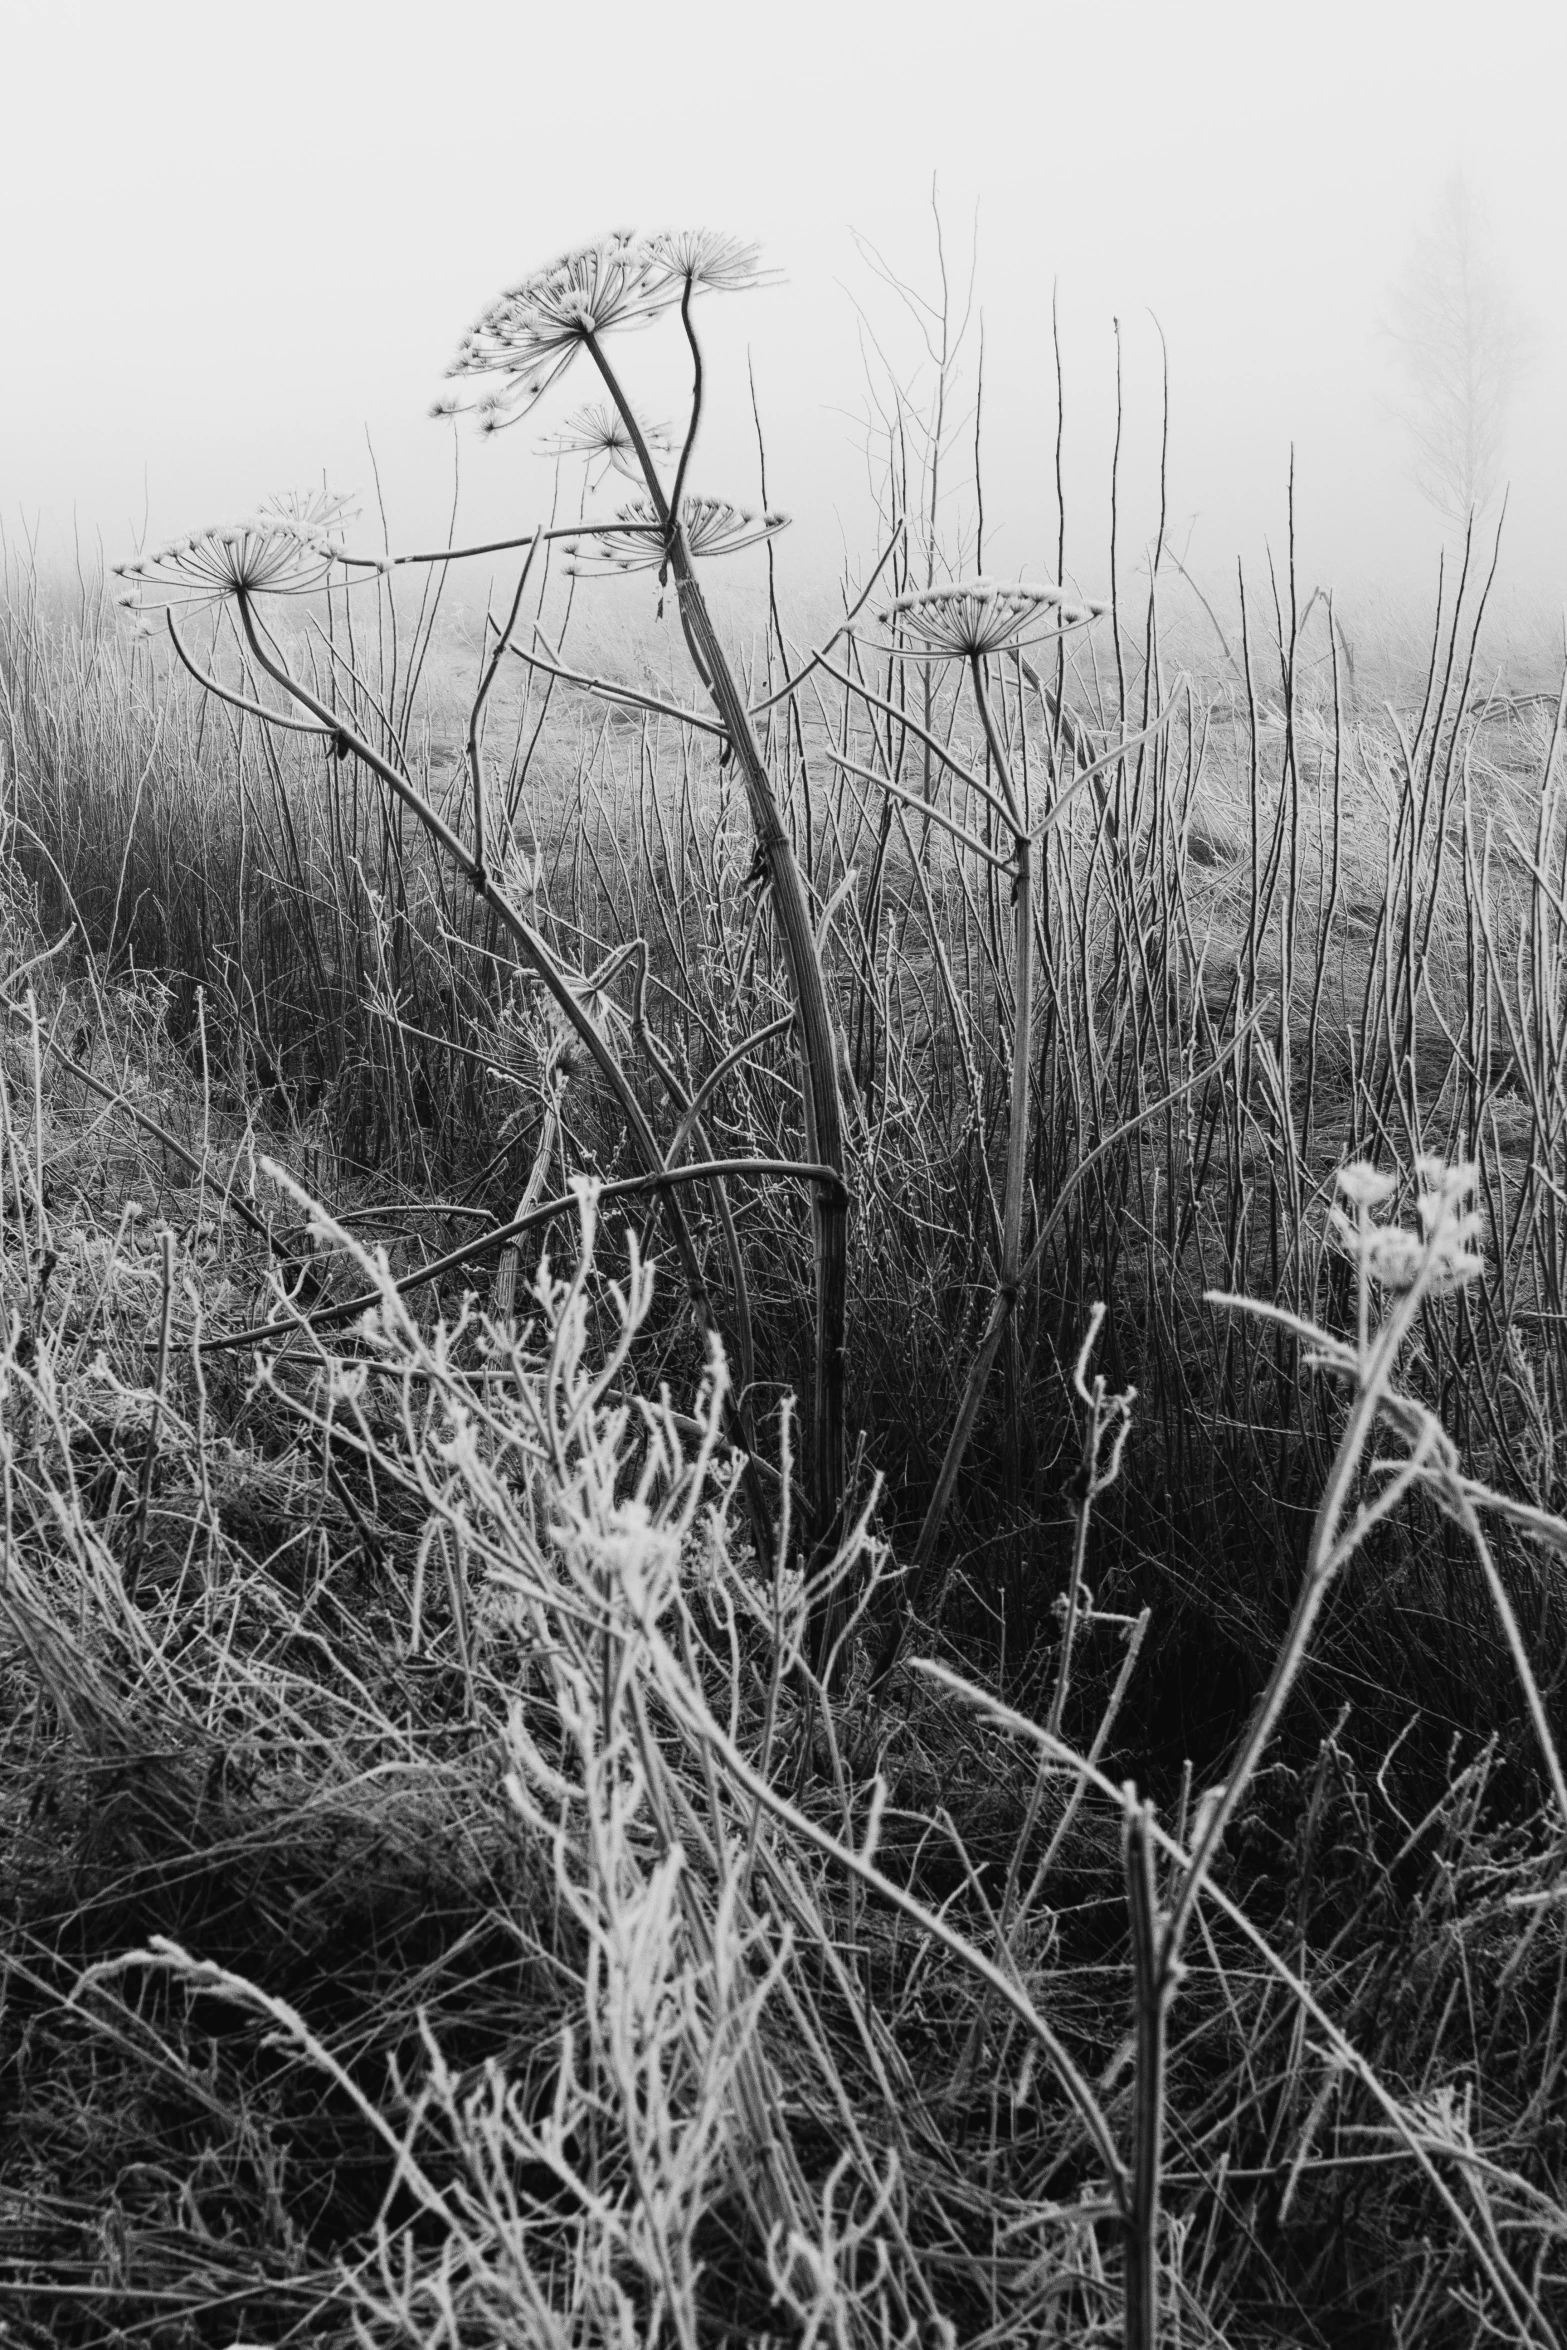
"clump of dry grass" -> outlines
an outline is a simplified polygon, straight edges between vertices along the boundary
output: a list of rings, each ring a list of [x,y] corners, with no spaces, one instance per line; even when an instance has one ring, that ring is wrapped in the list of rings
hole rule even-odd
[[[1404,730],[1347,716],[1313,652],[1290,636],[1171,692],[1157,739],[1117,756],[1125,726],[1085,671],[1067,708],[1082,755],[1109,748],[1101,799],[1083,789],[1043,841],[1028,1169],[1030,1277],[1018,1298],[1009,1364],[984,1390],[936,1577],[969,1631],[1023,1653],[1049,1625],[1050,1572],[1067,1539],[1055,1465],[1073,1450],[1064,1373],[1092,1298],[1111,1304],[1112,1375],[1147,1398],[1127,1475],[1159,1537],[1123,1551],[1124,1596],[1155,1597],[1147,1555],[1158,1547],[1165,1604],[1234,1654],[1235,1709],[1272,1643],[1256,1558],[1299,1559],[1325,1454],[1309,1400],[1270,1340],[1246,1341],[1200,1302],[1206,1286],[1256,1287],[1308,1311],[1324,1277],[1311,1215],[1341,1158],[1479,1145],[1498,1270],[1453,1334],[1451,1409],[1462,1440],[1508,1484],[1539,1474],[1530,1392],[1553,1421],[1562,1401],[1551,1333],[1562,1274],[1548,1176],[1562,1124],[1553,1025],[1562,824],[1551,712],[1467,694],[1478,612],[1449,608]],[[9,761],[23,821],[18,846],[55,938],[78,914],[97,963],[157,970],[173,1036],[210,1076],[212,1104],[294,1125],[327,1197],[452,1203],[445,1243],[524,1194],[547,1116],[536,1006],[369,779],[290,754],[249,729],[196,765],[197,705],[138,650],[127,669],[90,612],[68,660],[22,601],[11,610]],[[871,679],[854,655],[764,736],[822,908],[855,1156],[849,1359],[857,1419],[905,1554],[922,1522],[992,1296],[1011,1063],[1010,966],[993,870],[881,787],[927,789],[925,745],[901,723],[898,672]],[[564,966],[609,975],[599,1001],[663,1136],[679,1121],[672,1096],[716,1080],[701,1121],[714,1155],[790,1158],[800,1145],[785,1032],[728,1059],[789,1009],[772,933],[751,886],[745,814],[709,740],[645,713],[628,727],[605,703],[533,674],[489,715],[514,747],[498,764],[518,883]],[[738,1184],[714,1298],[756,1414],[807,1382],[810,1336],[793,1197]],[[615,1105],[587,1069],[568,1086],[547,1198],[566,1168],[632,1172]],[[1011,755],[1050,792],[1083,768],[1021,670],[1000,697]],[[1462,1684],[1476,1616],[1458,1574],[1443,1603],[1461,1635],[1422,1632],[1424,1688]],[[908,715],[974,768],[961,702],[927,679]],[[1401,1678],[1404,1630],[1368,1622],[1375,1673]],[[1204,1731],[1190,1719],[1159,1739],[1175,1764]],[[545,617],[552,642],[571,610],[557,581]]]
[[[18,2340],[1010,2341],[1118,2337],[1146,2081],[1119,1855],[1127,1807],[1114,1778],[951,1672],[913,1674],[894,1703],[832,1702],[805,1666],[806,1593],[787,1560],[753,1555],[724,1442],[717,1360],[681,1414],[629,1391],[654,1289],[633,1248],[622,1280],[590,1187],[563,1274],[541,1262],[527,1317],[416,1315],[381,1258],[275,1178],[273,1224],[339,1254],[378,1300],[343,1345],[303,1321],[248,1382],[221,1382],[200,1341],[266,1267],[246,1226],[142,1237],[177,1198],[134,1169],[147,1211],[103,1247],[110,1133],[50,1092],[30,1045],[12,1060],[4,1101],[10,1338],[3,1359],[7,1741],[0,1763],[11,1919],[5,1990],[0,2303]],[[1276,1755],[1198,1876],[1163,2056],[1163,2219],[1145,2238],[1170,2324],[1195,2341],[1380,2339],[1399,2300],[1392,2339],[1547,2341],[1557,2300],[1559,1819],[1520,1804],[1494,1741],[1411,1817],[1394,1755],[1369,1779],[1338,1735],[1301,1767]],[[1216,1837],[1214,1794],[1199,1791],[1148,1849],[1156,1904],[1180,1906],[1186,1851]],[[1078,1648],[1141,1636],[1088,1593],[1097,1537],[1083,1507]],[[1433,1473],[1446,1459],[1390,1399],[1381,1406]],[[888,1564],[862,1523],[839,1570]]]

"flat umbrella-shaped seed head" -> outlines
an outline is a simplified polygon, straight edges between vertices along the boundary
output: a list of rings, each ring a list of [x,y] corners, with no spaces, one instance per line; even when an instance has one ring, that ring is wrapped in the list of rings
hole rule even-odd
[[[564,373],[588,339],[644,323],[678,304],[687,292],[743,290],[767,281],[754,246],[714,230],[663,231],[646,238],[625,230],[567,252],[501,294],[462,338],[447,374],[453,377],[499,376],[504,387],[487,402],[487,428],[519,420]]]
[[[759,247],[726,233],[704,228],[658,232],[647,241],[656,262],[680,291],[689,283],[693,291],[736,292],[750,290],[772,281],[777,273],[762,268]]]
[[[614,521],[585,532],[582,538],[568,543],[567,552],[581,574],[597,570],[620,573],[659,568],[665,559],[660,521],[649,498],[640,498],[622,508]],[[761,542],[787,527],[790,518],[783,513],[746,511],[720,499],[692,496],[681,500],[678,519],[690,554],[694,560],[731,553]]]
[[[540,444],[542,454],[560,456],[581,455],[600,467],[605,463],[636,483],[642,479],[633,439],[622,415],[607,403],[590,403],[574,413],[555,434]],[[668,428],[637,419],[644,443],[654,457],[668,458],[673,453]]]
[[[265,500],[256,513],[235,525],[216,525],[173,540],[148,555],[114,567],[117,575],[129,583],[124,601],[144,610],[216,603],[238,595],[304,594],[321,586],[344,551],[339,529],[346,517],[346,499],[325,494],[288,493]]]
[[[1069,600],[1062,588],[1052,583],[1010,583],[980,578],[914,591],[899,597],[880,615],[883,624],[896,632],[892,652],[898,657],[929,660],[974,658],[1012,649],[1084,624],[1104,611],[1101,603]]]
[[[517,421],[559,379],[590,338],[644,323],[679,300],[680,289],[655,255],[650,241],[623,231],[566,253],[500,294],[464,336],[447,371],[448,377],[499,377],[500,387],[485,403],[490,415],[506,422]]]

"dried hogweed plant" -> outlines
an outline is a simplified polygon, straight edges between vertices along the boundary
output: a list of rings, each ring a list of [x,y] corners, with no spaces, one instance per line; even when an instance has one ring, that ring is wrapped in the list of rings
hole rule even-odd
[[[703,413],[704,368],[692,307],[703,293],[744,291],[765,282],[755,247],[716,232],[690,231],[639,239],[623,234],[567,254],[503,294],[464,337],[449,374],[493,385],[477,404],[481,423],[494,430],[526,415],[580,354],[595,366],[641,472],[644,495],[600,531],[576,539],[582,567],[656,569],[660,583],[673,579],[685,643],[745,789],[755,837],[757,865],[775,910],[797,1020],[804,1110],[804,1158],[822,1171],[812,1185],[815,1274],[815,1326],[809,1471],[811,1551],[819,1571],[836,1553],[847,1479],[844,1366],[848,1291],[847,1162],[834,1021],[808,893],[744,696],[696,575],[699,558],[754,543],[784,526],[781,515],[752,516],[718,499],[686,497],[686,483]],[[605,344],[609,335],[678,309],[694,368],[689,418],[671,484],[666,486],[649,439]],[[813,1620],[812,1661],[824,1667],[842,1631],[841,1605],[827,1575]]]
[[[596,988],[567,966],[507,886],[508,842],[492,840],[482,737],[483,709],[507,656],[567,678],[536,626],[531,646],[517,641],[528,585],[541,547],[565,538],[578,571],[649,569],[674,586],[685,643],[715,714],[671,713],[719,737],[743,780],[755,836],[757,869],[775,908],[794,1009],[802,1077],[804,1148],[798,1161],[742,1162],[747,1172],[779,1171],[808,1183],[814,1223],[815,1317],[806,1545],[820,1583],[810,1650],[818,1667],[833,1653],[844,1623],[833,1572],[847,1488],[844,1375],[848,1275],[846,1143],[838,1086],[839,1052],[813,910],[744,695],[697,579],[696,562],[770,538],[787,520],[686,492],[703,409],[704,367],[692,309],[701,294],[741,292],[767,280],[753,246],[701,229],[641,237],[623,231],[568,252],[499,295],[463,338],[447,374],[462,388],[437,413],[471,412],[492,433],[523,420],[581,356],[596,368],[609,401],[591,405],[563,426],[555,448],[639,481],[640,495],[604,524],[535,529],[503,544],[522,554],[520,572],[505,623],[493,623],[465,734],[472,823],[465,840],[392,751],[380,749],[286,655],[263,619],[264,602],[411,561],[449,563],[464,550],[387,559],[353,553],[340,536],[341,501],[278,500],[235,528],[206,531],[121,568],[133,603],[161,611],[178,656],[208,690],[264,721],[320,735],[337,759],[356,758],[418,822],[494,917],[617,1103],[645,1185],[661,1196],[699,1324],[719,1326],[673,1166],[697,1126],[693,1109],[638,1013],[633,1040],[653,1065],[681,1123],[674,1146],[663,1148],[626,1064],[625,1044],[589,1006]],[[694,368],[689,418],[680,447],[639,419],[606,346],[610,337],[678,310]],[[181,607],[225,605],[254,678],[282,691],[283,710],[224,685],[198,662],[175,622]],[[749,1304],[722,1177],[730,1168],[699,1162],[679,1168],[679,1181],[709,1183],[732,1274],[742,1363],[748,1355]],[[731,1429],[745,1451],[753,1451],[746,1380],[730,1396]],[[593,691],[662,711],[666,704],[598,679],[573,679]],[[480,1253],[511,1244],[510,1229],[485,1236]],[[758,1536],[765,1531],[759,1489],[751,1488]],[[673,481],[666,484],[659,461],[673,459]]]

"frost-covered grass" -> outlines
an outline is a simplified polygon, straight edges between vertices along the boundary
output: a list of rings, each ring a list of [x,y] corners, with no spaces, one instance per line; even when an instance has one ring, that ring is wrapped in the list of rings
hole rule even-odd
[[[982,778],[987,747],[961,680],[923,684],[851,646],[760,731],[821,930],[850,1148],[850,1526],[832,1566],[855,1610],[828,1686],[809,1668],[801,1509],[814,1292],[804,1192],[741,1170],[692,1217],[725,1350],[696,1330],[664,1223],[621,1185],[637,1171],[616,1098],[374,775],[226,714],[94,601],[53,612],[20,575],[0,616],[0,747],[7,798],[0,1385],[0,1817],[9,1923],[0,2015],[0,2314],[17,2341],[1141,2342],[1250,2343],[1552,2343],[1564,2328],[1560,1730],[1567,825],[1554,706],[1477,687],[1473,580],[1384,705],[1316,610],[1181,665],[1154,626],[1040,673],[996,663],[1000,750],[1043,796],[1107,761],[1042,841],[1020,1293],[920,1571],[909,1573],[998,1284],[1013,1073],[1015,924],[998,866],[885,787],[925,796],[984,845],[984,797],[927,777],[927,736]],[[577,980],[665,1146],[714,1162],[800,1160],[790,998],[738,789],[710,734],[531,674],[493,698],[488,736],[506,882]],[[442,807],[460,808],[463,632],[374,631],[361,603],[344,711]],[[665,638],[585,641],[577,592],[541,573],[537,613],[562,659],[685,703]],[[774,621],[742,667],[758,700],[800,656]],[[743,1386],[759,1464],[742,1479],[724,1396]],[[485,1253],[521,1204],[548,1217]]]

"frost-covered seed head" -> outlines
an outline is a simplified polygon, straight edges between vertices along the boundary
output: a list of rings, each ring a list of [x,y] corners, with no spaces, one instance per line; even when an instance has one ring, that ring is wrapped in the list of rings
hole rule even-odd
[[[880,615],[883,624],[894,629],[898,639],[892,649],[899,657],[918,659],[975,658],[1024,645],[1091,620],[1107,608],[1101,603],[1068,601],[1064,590],[1053,583],[1008,583],[977,577],[968,581],[913,591],[898,598]]]
[[[1346,1165],[1337,1172],[1336,1183],[1341,1195],[1351,1206],[1368,1210],[1383,1206],[1394,1196],[1397,1186],[1396,1177],[1372,1167],[1368,1162],[1358,1161]]]
[[[634,482],[641,482],[641,469],[629,429],[620,413],[608,403],[590,403],[570,416],[558,432],[540,444],[542,454],[560,456],[582,455],[601,471],[606,464]],[[674,451],[667,427],[637,420],[645,444],[653,456],[667,459]]]
[[[593,570],[621,573],[657,568],[665,561],[657,514],[649,498],[640,498],[623,507],[614,520],[567,544],[567,551],[580,575],[590,575]],[[689,497],[681,500],[678,519],[693,560],[727,554],[761,542],[787,527],[790,519],[786,514],[739,509],[720,499]]]
[[[735,291],[764,282],[755,248],[718,232],[703,230],[664,232],[646,238],[624,230],[567,252],[503,293],[462,337],[447,374],[452,377],[500,376],[503,387],[491,398],[488,430],[520,419],[563,374],[587,342],[613,331],[641,325],[678,304],[687,291]]]
[[[215,603],[239,595],[307,593],[319,587],[345,551],[338,527],[349,517],[345,498],[324,494],[287,493],[265,500],[255,515],[235,525],[218,525],[172,540],[149,555],[114,567],[130,586],[122,601],[143,610]]]
[[[1340,1170],[1337,1187],[1355,1213],[1334,1208],[1330,1220],[1341,1246],[1358,1260],[1365,1274],[1386,1292],[1406,1292],[1419,1280],[1433,1293],[1446,1292],[1483,1274],[1485,1264],[1479,1248],[1481,1220],[1477,1211],[1464,1207],[1478,1181],[1475,1166],[1423,1155],[1416,1163],[1422,1189],[1415,1202],[1419,1233],[1400,1226],[1371,1221],[1372,1211],[1387,1204],[1396,1189],[1395,1179],[1359,1162]]]
[[[735,292],[751,290],[768,282],[773,274],[761,267],[759,247],[724,232],[699,228],[658,232],[647,241],[657,264],[681,291],[688,282],[693,291]]]
[[[500,376],[501,385],[483,404],[489,416],[502,423],[520,419],[564,372],[590,338],[646,322],[679,297],[646,240],[619,231],[604,240],[565,253],[500,295],[462,338],[447,372],[449,377]]]

